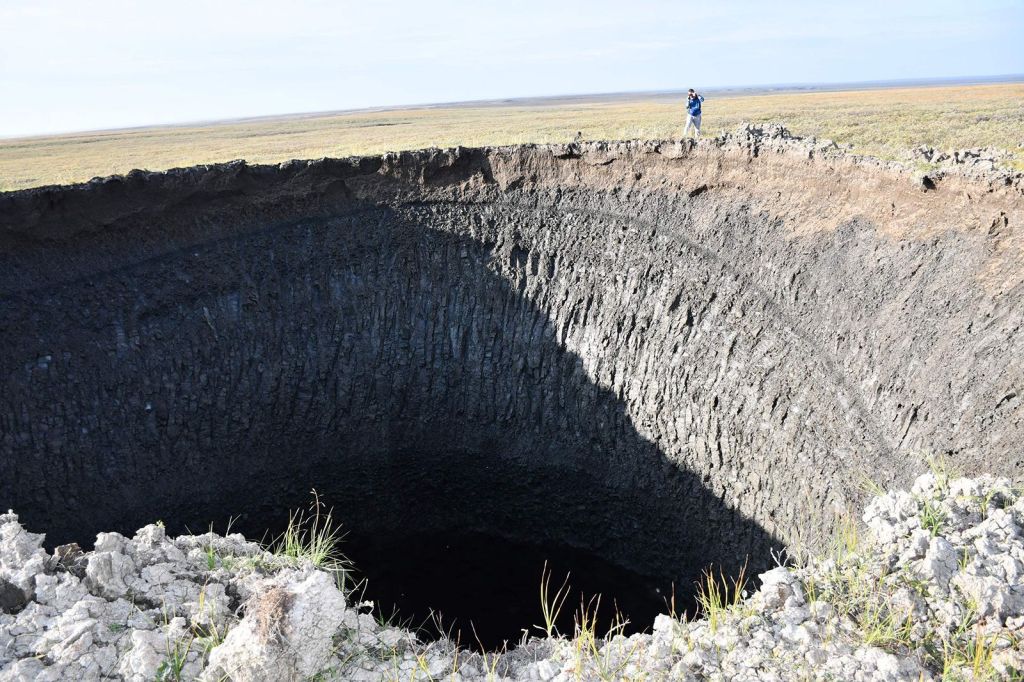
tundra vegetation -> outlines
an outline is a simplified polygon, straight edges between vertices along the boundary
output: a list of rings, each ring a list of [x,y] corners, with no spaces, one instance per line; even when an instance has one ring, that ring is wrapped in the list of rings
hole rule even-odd
[[[570,142],[579,131],[586,140],[678,138],[684,123],[682,98],[637,95],[633,98],[532,100],[484,105],[458,105],[256,119],[197,125],[155,127],[6,140],[0,139],[0,191],[77,182],[136,169],[157,170],[242,159],[252,163],[276,163],[297,158],[343,157],[431,147],[472,146]],[[705,136],[714,136],[745,122],[781,122],[796,136],[828,138],[856,153],[890,159],[915,160],[910,150],[921,145],[942,149],[990,148],[1004,155],[1000,162],[1009,167],[1024,170],[1024,83],[770,94],[709,98],[705,108]]]

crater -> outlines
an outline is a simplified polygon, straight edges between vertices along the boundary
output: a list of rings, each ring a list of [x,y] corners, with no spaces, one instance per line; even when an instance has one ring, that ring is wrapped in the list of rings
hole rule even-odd
[[[367,579],[365,597],[432,634],[452,626],[463,643],[495,648],[541,622],[537,590],[546,561],[556,585],[569,573],[573,603],[600,594],[609,623],[617,612],[643,630],[676,594],[681,609],[692,608],[692,586],[709,567],[728,576],[769,568],[782,551],[814,548],[828,535],[837,514],[857,507],[864,480],[903,484],[924,452],[943,453],[966,469],[1020,473],[1020,402],[1022,342],[1018,242],[1006,237],[1021,220],[1020,180],[935,177],[927,194],[907,171],[849,159],[765,128],[698,144],[648,142],[432,151],[262,166],[239,163],[126,176],[0,195],[0,502],[55,545],[162,520],[172,533],[227,525],[258,539],[317,491],[348,533],[342,547]],[[990,235],[993,212],[1003,216],[1005,230]]]

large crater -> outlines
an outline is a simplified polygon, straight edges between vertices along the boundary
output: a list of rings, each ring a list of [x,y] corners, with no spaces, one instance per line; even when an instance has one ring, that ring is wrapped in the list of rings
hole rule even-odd
[[[404,592],[417,608],[443,608],[413,576],[448,575],[457,615],[476,618],[476,581],[499,583],[516,558],[558,558],[601,585],[635,580],[642,612],[675,585],[685,591],[707,566],[763,568],[775,547],[813,547],[858,500],[863,480],[905,484],[926,452],[945,454],[963,468],[1020,474],[1022,425],[1021,184],[1019,178],[948,176],[923,181],[898,168],[857,161],[816,145],[754,130],[701,144],[629,143],[434,151],[256,167],[239,163],[105,179],[78,186],[0,194],[0,503],[56,544],[163,520],[172,531],[222,528],[229,517],[250,536],[275,526],[315,488],[350,532],[349,547],[401,606]]]

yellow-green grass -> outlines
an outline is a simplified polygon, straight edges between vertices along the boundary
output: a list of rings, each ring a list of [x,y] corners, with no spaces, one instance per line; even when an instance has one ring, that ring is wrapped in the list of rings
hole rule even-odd
[[[463,105],[273,118],[192,126],[160,127],[30,138],[0,140],[0,191],[50,184],[76,182],[139,168],[156,170],[243,158],[252,163],[274,163],[295,158],[335,157],[430,147],[497,145],[531,142],[566,142],[581,131],[585,139],[671,138],[682,135],[683,102],[639,95],[631,98],[610,98],[604,101],[539,100],[501,105]],[[1024,170],[1024,83],[998,84],[710,97],[704,106],[704,134],[714,135],[745,122],[780,121],[796,135],[833,139],[840,144],[852,144],[855,152],[885,158],[905,158],[907,150],[922,144],[944,149],[994,147],[1011,153],[1005,165]]]

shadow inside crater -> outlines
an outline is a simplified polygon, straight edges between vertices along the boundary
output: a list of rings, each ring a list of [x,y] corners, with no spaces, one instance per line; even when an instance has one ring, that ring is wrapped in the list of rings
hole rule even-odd
[[[281,528],[290,510],[306,506],[313,487],[349,532],[342,547],[368,580],[366,596],[419,626],[436,610],[467,644],[497,645],[540,621],[538,590],[542,561],[550,559],[556,586],[568,570],[574,590],[567,613],[576,607],[578,592],[601,592],[606,614],[613,603],[639,628],[648,627],[674,589],[684,607],[702,570],[712,565],[734,576],[749,558],[751,571],[765,568],[778,541],[709,492],[700,478],[676,466],[637,431],[617,396],[590,380],[579,357],[560,344],[548,316],[492,265],[517,253],[408,219],[384,207],[367,205],[349,215],[295,221],[127,265],[123,269],[3,297],[6,407],[0,466],[0,506],[14,508],[30,530],[48,532],[48,543],[89,542],[98,531],[130,532],[161,519],[172,533],[227,525],[255,539]]]

